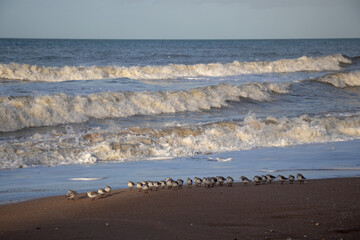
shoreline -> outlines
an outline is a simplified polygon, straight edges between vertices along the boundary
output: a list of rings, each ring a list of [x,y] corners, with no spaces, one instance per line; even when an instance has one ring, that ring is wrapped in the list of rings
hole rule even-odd
[[[304,184],[281,184],[277,181],[272,184],[256,186],[252,183],[248,186],[236,182],[233,187],[219,186],[210,189],[184,186],[181,190],[168,190],[150,191],[146,194],[137,190],[119,189],[112,191],[110,196],[90,201],[84,193],[80,193],[75,200],[68,200],[63,196],[49,197],[4,205],[0,205],[0,238],[11,239],[95,239],[232,239],[355,239],[360,237],[360,177],[309,180]]]

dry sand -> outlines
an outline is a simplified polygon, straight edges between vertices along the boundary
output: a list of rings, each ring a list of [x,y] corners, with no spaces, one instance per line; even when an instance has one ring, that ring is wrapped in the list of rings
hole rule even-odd
[[[310,180],[303,184],[283,184],[276,183],[257,186],[251,184],[247,186],[237,183],[232,187],[220,186],[209,189],[194,187],[187,189],[185,185],[183,190],[169,190],[151,191],[147,194],[133,190],[121,189],[112,192],[111,196],[91,201],[83,193],[78,195],[76,200],[68,200],[63,196],[59,196],[40,199],[14,204],[0,206],[0,239],[150,239],[293,239],[360,239],[360,178]]]

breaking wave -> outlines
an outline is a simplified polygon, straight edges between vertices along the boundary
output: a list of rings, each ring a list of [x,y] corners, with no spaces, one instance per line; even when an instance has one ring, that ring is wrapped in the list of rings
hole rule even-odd
[[[257,118],[253,115],[249,116],[241,122],[221,122],[197,125],[167,127],[160,129],[135,127],[126,129],[121,129],[114,127],[107,130],[93,129],[86,132],[76,132],[72,130],[65,132],[53,132],[45,134],[37,133],[31,136],[10,139],[0,143],[0,168],[15,168],[40,165],[51,166],[67,164],[87,164],[105,161],[129,161],[177,157],[218,152],[241,150],[245,150],[262,147],[282,147],[301,144],[360,139],[360,116],[356,115],[344,117],[327,116],[323,117],[315,117],[303,116],[291,118],[277,118],[273,117]]]
[[[339,73],[329,74],[319,78],[318,78],[314,80],[317,81],[330,84],[334,86],[339,88],[352,87],[360,86],[360,72],[346,72],[344,73]]]
[[[271,100],[271,93],[287,93],[288,84],[264,83],[261,84],[255,83],[238,86],[223,84],[180,91],[156,92],[106,92],[84,96],[68,96],[64,94],[59,94],[47,96],[0,97],[0,132],[6,132],[13,131],[28,127],[52,126],[60,124],[77,123],[85,122],[92,118],[113,118],[126,117],[136,115],[149,115],[180,112],[187,111],[198,111],[227,106],[227,101],[240,101],[240,98],[248,98],[260,101]]]
[[[182,78],[202,76],[218,77],[225,76],[231,76],[244,74],[271,73],[306,71],[340,70],[340,63],[351,63],[351,60],[343,55],[333,55],[318,57],[308,57],[304,56],[297,59],[284,59],[267,62],[242,62],[236,61],[224,64],[218,63],[189,65],[173,64],[162,66],[147,66],[143,67],[139,66],[126,67],[112,66],[92,66],[88,67],[80,66],[50,67],[46,67],[33,65],[12,63],[10,64],[0,64],[0,78],[33,81],[39,81],[54,82],[72,80],[84,80],[107,79],[123,78],[138,79],[167,79]]]

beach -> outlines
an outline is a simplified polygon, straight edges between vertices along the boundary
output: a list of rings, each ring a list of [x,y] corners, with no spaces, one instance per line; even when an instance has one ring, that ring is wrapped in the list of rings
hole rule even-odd
[[[75,200],[69,200],[64,196],[59,196],[37,199],[19,203],[0,206],[0,239],[7,239],[358,239],[360,235],[360,178],[335,178],[329,179],[307,180],[303,185],[297,182],[281,184],[277,181],[270,184],[255,185],[251,182],[247,187],[240,183],[236,183],[231,187],[218,185],[212,188],[196,187],[187,188],[187,186],[177,190],[167,189],[157,191],[153,190],[147,194],[138,190],[120,189],[112,191],[111,195],[91,201],[84,193],[79,193]]]

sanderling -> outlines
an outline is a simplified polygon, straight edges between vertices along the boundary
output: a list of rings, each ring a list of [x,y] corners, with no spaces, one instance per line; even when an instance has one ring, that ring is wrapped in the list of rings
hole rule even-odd
[[[194,181],[197,187],[201,187],[202,181],[200,178],[196,177],[194,177]]]
[[[173,181],[172,183],[171,181],[172,189],[174,190],[179,189],[179,185],[177,181]]]
[[[290,184],[294,184],[293,183],[295,179],[296,178],[292,175],[289,175],[288,177]]]
[[[135,185],[135,183],[131,181],[128,181],[128,186],[131,191],[134,187]]]
[[[163,190],[166,186],[166,183],[163,179],[162,181],[161,179],[160,184]]]
[[[234,181],[232,177],[228,176],[226,179],[226,181],[228,185],[228,187],[232,187],[232,185]]]
[[[281,175],[278,175],[277,177],[278,179],[281,183],[282,185],[287,179],[287,178]]]
[[[110,195],[111,189],[111,187],[110,186],[106,186],[105,189],[104,189],[107,194]]]
[[[261,176],[262,180],[262,184],[266,184],[267,182],[267,177],[264,175]]]
[[[189,189],[192,185],[193,181],[189,178],[188,177],[186,182]]]
[[[240,178],[244,184],[245,187],[250,181],[251,183],[251,180],[244,176],[241,176]]]
[[[183,181],[184,182],[182,179],[178,179],[177,181],[178,185],[178,188],[181,189],[182,189],[183,185]]]
[[[106,192],[104,189],[100,188],[97,190],[98,195],[102,197],[105,196]]]
[[[155,189],[155,191],[159,191],[158,190],[161,185],[160,182],[156,181],[153,182],[153,186]]]
[[[262,180],[263,179],[259,176],[254,176],[254,179],[253,177],[255,184],[256,185],[257,185],[261,184]]]
[[[170,189],[172,188],[172,183],[175,181],[168,179],[166,182],[166,184],[169,190]]]
[[[90,191],[86,193],[88,194],[87,195],[90,199],[91,200],[95,200],[97,195],[98,194],[94,191]]]
[[[215,186],[217,182],[217,178],[215,177],[210,177],[211,183],[211,187],[214,187]]]
[[[139,189],[139,193],[142,189],[142,185],[144,185],[140,182],[137,182],[136,185],[137,189]]]
[[[272,182],[276,177],[272,175],[268,174],[265,176],[267,177],[267,181],[268,183],[272,183]]]
[[[302,174],[298,173],[297,174],[297,178],[300,184],[303,184],[305,179],[306,179]]]
[[[224,177],[220,176],[216,176],[216,178],[219,184],[219,186],[222,186],[224,182],[226,179]]]
[[[142,185],[142,190],[145,192],[143,193],[148,193],[149,187],[147,184],[143,184],[145,185]]]
[[[68,199],[69,200],[74,200],[75,197],[78,193],[77,192],[72,190],[68,190],[67,194],[65,195]]]
[[[212,183],[211,179],[207,177],[208,178],[204,178],[203,181],[204,184],[206,188],[210,188],[212,184]]]
[[[154,182],[152,181],[147,181],[147,184],[149,188],[149,190],[152,190],[154,187]]]

